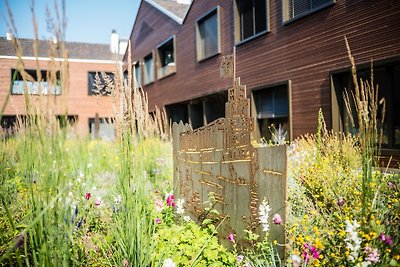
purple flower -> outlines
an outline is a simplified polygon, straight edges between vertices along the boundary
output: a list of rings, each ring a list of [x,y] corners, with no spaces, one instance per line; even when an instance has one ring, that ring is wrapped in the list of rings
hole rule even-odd
[[[337,201],[337,205],[340,207],[342,207],[344,204],[345,203],[343,197],[339,197],[339,199]]]
[[[155,221],[156,224],[160,224],[161,223],[161,219],[160,218],[156,218]]]
[[[383,233],[381,233],[378,238],[379,240],[383,241],[388,245],[393,245],[393,241],[390,235],[386,235]]]
[[[100,206],[101,202],[101,199],[97,199],[95,203],[95,206],[98,206],[96,207]]]
[[[235,238],[233,233],[230,233],[227,238],[230,242],[235,243]]]
[[[243,261],[244,257],[243,255],[238,255],[237,258],[237,262],[240,263]]]
[[[23,231],[19,233],[14,239],[14,243],[16,248],[18,248],[22,247],[25,241],[25,232]]]
[[[278,214],[274,214],[273,219],[273,223],[278,225],[282,224],[282,219],[280,215]]]
[[[391,237],[392,236],[386,235],[386,237],[384,238],[386,238],[385,242],[386,244],[391,246],[392,244],[393,246],[393,241]]]

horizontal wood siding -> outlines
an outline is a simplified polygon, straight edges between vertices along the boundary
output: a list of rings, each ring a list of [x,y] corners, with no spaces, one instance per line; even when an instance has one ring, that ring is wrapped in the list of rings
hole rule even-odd
[[[253,89],[259,89],[269,85],[291,80],[292,88],[292,105],[293,139],[305,132],[316,132],[318,111],[322,107],[328,127],[331,127],[331,105],[330,72],[349,67],[349,62],[345,45],[344,36],[348,38],[352,51],[357,63],[367,63],[371,60],[378,61],[400,56],[400,1],[385,0],[377,1],[338,0],[333,5],[287,24],[282,24],[282,2],[269,0],[269,15],[270,31],[250,41],[237,45],[237,76],[241,77],[242,84],[247,85],[248,93]],[[183,25],[180,25],[145,2],[142,2],[132,37],[134,60],[142,58],[171,35],[176,34],[176,53],[177,73],[144,87],[149,96],[150,107],[180,102],[224,90],[230,85],[230,81],[219,79],[220,54],[200,62],[196,62],[195,27],[197,19],[218,5],[220,6],[221,55],[230,54],[234,45],[234,33],[233,0],[209,1],[195,0]],[[143,21],[152,25],[155,30],[136,47],[135,38]]]

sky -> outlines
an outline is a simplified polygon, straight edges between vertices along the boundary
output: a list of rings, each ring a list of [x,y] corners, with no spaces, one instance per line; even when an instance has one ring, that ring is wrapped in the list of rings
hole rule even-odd
[[[67,20],[65,35],[65,40],[72,42],[101,43],[109,44],[112,30],[116,30],[119,36],[129,38],[138,9],[141,0],[65,0],[65,11]],[[17,36],[20,38],[34,38],[34,32],[32,20],[32,14],[30,9],[32,0],[7,0],[13,14],[13,18],[17,29]],[[46,6],[48,6],[54,21],[56,16],[54,10],[54,2],[56,1],[61,14],[62,0],[35,0],[34,3],[35,14],[39,30],[39,39],[49,39],[51,34],[47,26]],[[6,6],[6,0],[0,0],[0,36],[4,37],[8,31],[9,18]]]

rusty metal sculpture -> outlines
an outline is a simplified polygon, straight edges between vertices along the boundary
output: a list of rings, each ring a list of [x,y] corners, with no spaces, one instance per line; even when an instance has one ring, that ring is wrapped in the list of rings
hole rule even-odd
[[[224,222],[219,229],[220,240],[224,240],[229,233],[235,233],[237,242],[245,244],[245,234],[244,229],[260,233],[258,208],[261,201],[267,199],[271,208],[271,214],[279,213],[283,220],[283,225],[273,225],[270,217],[270,229],[269,238],[284,244],[284,233],[286,194],[286,146],[254,147],[251,143],[251,133],[254,127],[254,119],[250,113],[250,101],[246,96],[246,87],[240,84],[240,78],[235,78],[235,54],[223,58],[221,63],[220,74],[222,78],[233,77],[233,85],[228,92],[228,101],[225,107],[225,118],[220,118],[205,126],[194,130],[187,124],[173,123],[174,164],[174,191],[178,198],[185,198],[185,208],[193,218],[201,218],[208,212],[210,196],[212,198],[213,204],[212,208],[218,212],[217,217]]]

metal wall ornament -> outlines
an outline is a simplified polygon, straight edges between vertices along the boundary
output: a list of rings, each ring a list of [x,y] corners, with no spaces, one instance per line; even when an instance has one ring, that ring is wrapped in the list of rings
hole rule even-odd
[[[264,198],[268,201],[271,211],[269,221],[270,225],[269,238],[271,242],[276,240],[278,244],[285,244],[286,201],[287,197],[286,192],[287,182],[286,145],[263,147],[254,147],[251,142],[251,134],[254,129],[254,117],[251,116],[250,101],[247,97],[246,86],[240,83],[240,78],[235,78],[235,49],[233,55],[223,56],[220,67],[220,78],[233,78],[232,87],[228,89],[228,101],[225,105],[225,117],[216,120],[200,128],[192,130],[189,124],[173,123],[174,185],[174,193],[176,197],[184,199],[186,212],[196,221],[203,219],[209,212],[211,196],[211,207],[218,212],[217,219],[223,221],[218,230],[219,239],[225,245],[229,246],[229,241],[225,238],[231,233],[235,234],[237,244],[246,246],[246,230],[261,234],[261,237],[265,236],[260,226],[259,206]],[[277,212],[282,218],[282,225],[274,225],[271,218]],[[283,255],[284,245],[279,250],[281,256]]]

